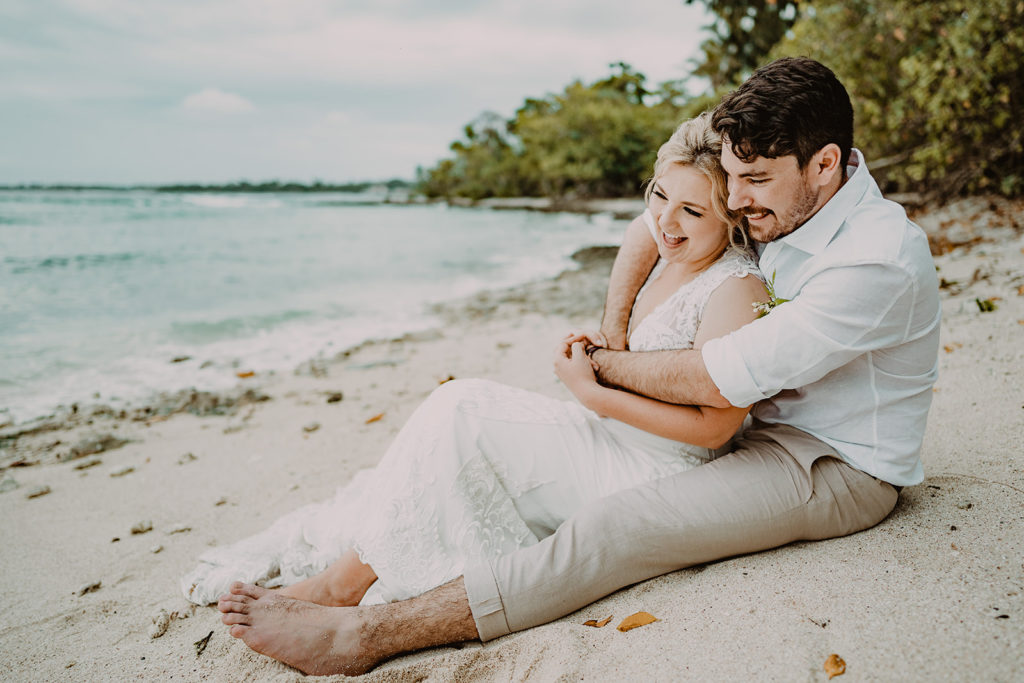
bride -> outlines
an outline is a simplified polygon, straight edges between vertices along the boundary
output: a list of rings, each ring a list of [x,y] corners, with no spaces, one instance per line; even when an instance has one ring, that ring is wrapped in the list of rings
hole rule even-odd
[[[187,599],[203,605],[214,601],[236,581],[281,586],[283,595],[328,606],[380,603],[412,597],[460,576],[467,562],[506,554],[547,536],[585,504],[614,492],[702,465],[739,430],[749,409],[673,405],[598,384],[586,349],[604,342],[599,333],[568,335],[555,350],[554,371],[579,401],[563,401],[485,380],[454,380],[440,386],[413,414],[376,467],[359,473],[330,500],[302,507],[255,536],[206,553],[180,584]],[[768,298],[737,213],[727,210],[726,176],[720,165],[721,144],[706,114],[684,123],[659,150],[642,220],[655,238],[661,258],[638,296],[629,321],[628,346],[634,352],[698,347],[745,324],[758,316],[753,305]],[[223,597],[221,610],[230,612],[230,596]]]

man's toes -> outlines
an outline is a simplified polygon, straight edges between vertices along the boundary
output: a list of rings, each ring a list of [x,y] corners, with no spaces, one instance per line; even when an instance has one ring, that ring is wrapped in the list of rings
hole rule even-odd
[[[250,627],[247,625],[233,625],[229,630],[230,635],[235,638],[243,638],[246,633]]]
[[[250,615],[236,612],[227,612],[222,615],[221,620],[223,624],[232,626],[237,625],[244,625],[246,626],[251,625]]]
[[[224,613],[248,613],[251,600],[247,599],[243,600],[239,599],[232,600],[222,598],[218,603],[218,610]]]
[[[240,582],[236,582],[231,585],[230,589],[232,596],[246,596],[254,599],[258,599],[270,592],[266,589],[255,585]]]

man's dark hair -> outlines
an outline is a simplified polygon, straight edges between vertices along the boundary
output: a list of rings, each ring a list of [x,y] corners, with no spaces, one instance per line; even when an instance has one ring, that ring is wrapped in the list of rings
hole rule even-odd
[[[786,57],[775,61],[757,70],[736,90],[727,94],[713,112],[712,127],[727,140],[732,152],[742,161],[749,162],[757,157],[774,158],[795,154],[800,169],[805,168],[815,153],[828,144],[835,143],[841,150],[841,168],[845,169],[853,142],[853,112],[848,94],[833,72],[817,61],[805,57],[793,58]]]

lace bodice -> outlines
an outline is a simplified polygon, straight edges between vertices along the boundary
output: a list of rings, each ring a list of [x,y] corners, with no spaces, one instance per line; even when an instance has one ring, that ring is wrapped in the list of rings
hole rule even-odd
[[[647,351],[692,348],[705,306],[713,291],[730,277],[743,277],[749,274],[761,277],[754,255],[748,250],[730,246],[723,256],[692,280],[675,291],[649,313],[629,334],[629,348],[634,351]],[[667,263],[660,260],[637,297],[638,302],[651,283],[659,276]]]

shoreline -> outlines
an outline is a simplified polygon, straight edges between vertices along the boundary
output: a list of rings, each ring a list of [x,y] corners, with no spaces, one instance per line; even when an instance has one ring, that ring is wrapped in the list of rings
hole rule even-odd
[[[571,257],[580,265],[577,269],[567,269],[555,276],[508,287],[480,291],[466,297],[429,305],[427,309],[437,320],[436,326],[391,337],[366,339],[339,351],[330,357],[316,357],[304,360],[292,368],[256,374],[243,378],[231,389],[216,391],[188,387],[173,391],[163,391],[142,400],[128,401],[116,407],[101,401],[93,403],[84,400],[67,405],[59,404],[48,413],[19,422],[0,425],[0,469],[67,461],[97,453],[96,435],[89,435],[76,442],[46,438],[49,433],[63,431],[77,432],[99,424],[111,429],[119,422],[150,422],[185,413],[200,417],[236,415],[243,408],[273,399],[266,391],[279,383],[279,377],[307,375],[314,377],[326,376],[329,366],[372,348],[439,338],[441,327],[462,321],[485,322],[502,312],[518,315],[537,310],[549,315],[576,317],[598,310],[603,304],[604,286],[617,250],[616,246],[587,246],[577,250]],[[565,286],[578,294],[574,296],[558,296]]]
[[[137,418],[79,415],[74,424],[22,436],[23,447],[48,448],[38,464],[0,468],[0,588],[8,599],[0,617],[0,643],[11,679],[70,680],[306,680],[292,669],[256,654],[228,635],[215,609],[190,606],[179,593],[178,580],[207,548],[251,535],[302,504],[328,498],[358,470],[374,465],[407,417],[438,384],[452,377],[485,377],[561,398],[571,398],[551,373],[550,350],[568,327],[597,325],[609,261],[606,254],[592,266],[526,285],[479,294],[438,311],[443,323],[435,330],[361,344],[303,373],[278,373],[259,385],[241,379],[238,391],[259,391],[229,406],[200,396],[190,404],[197,410]],[[846,660],[849,680],[949,678],[1013,680],[1019,673],[1024,642],[1024,402],[1019,380],[1024,361],[1024,231],[1016,221],[1024,202],[1002,203],[976,198],[916,218],[934,239],[943,310],[939,377],[924,443],[925,482],[904,489],[894,514],[873,529],[849,537],[790,546],[683,570],[629,587],[555,622],[487,643],[437,648],[394,659],[362,678],[368,681],[404,680],[707,679],[770,678],[824,680],[822,664],[833,651]],[[642,609],[659,621],[628,633],[582,626],[584,621],[614,615],[614,623]],[[78,454],[62,461],[56,455],[78,446]],[[213,633],[201,655],[194,644]],[[978,301],[990,301],[996,309],[983,312]]]

